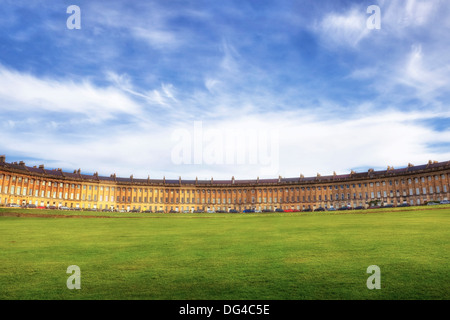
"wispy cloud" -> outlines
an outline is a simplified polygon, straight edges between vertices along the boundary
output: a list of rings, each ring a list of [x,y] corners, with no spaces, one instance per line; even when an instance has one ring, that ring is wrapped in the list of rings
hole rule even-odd
[[[369,34],[369,30],[366,25],[366,21],[367,17],[360,7],[354,7],[343,13],[330,12],[314,25],[314,29],[320,36],[325,46],[352,47],[356,47],[362,39],[363,39]]]
[[[122,113],[135,115],[140,112],[141,107],[114,87],[99,88],[88,82],[76,83],[66,79],[41,79],[29,74],[16,72],[0,65],[0,99],[2,102],[2,111],[29,113],[45,112],[55,114],[79,114],[90,121],[96,122],[108,119]]]

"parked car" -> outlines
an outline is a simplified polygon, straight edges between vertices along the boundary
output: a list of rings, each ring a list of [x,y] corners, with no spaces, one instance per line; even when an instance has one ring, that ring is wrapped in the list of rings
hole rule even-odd
[[[331,207],[326,210],[330,211],[335,211],[337,210],[333,207]]]
[[[349,210],[350,209],[346,206],[338,208],[339,211],[345,210]]]
[[[387,204],[382,206],[384,207],[382,208],[390,208],[395,206],[392,204]]]
[[[322,207],[320,207],[314,210],[315,211],[324,211],[326,210]]]
[[[284,212],[284,210],[279,208],[278,208],[274,211],[277,212]]]
[[[442,204],[450,204],[450,201],[448,200],[443,200],[439,203]]]
[[[311,208],[307,208],[301,211],[305,212],[312,212],[312,209]]]
[[[24,207],[27,208],[35,208],[38,207],[34,204],[28,204]]]
[[[17,207],[15,208],[20,207],[20,205],[11,203],[7,204],[6,203],[6,207]]]
[[[70,210],[70,208],[66,206],[62,206],[58,208],[61,210]]]
[[[253,213],[256,211],[253,209],[246,209],[242,212],[245,213]]]
[[[238,211],[234,209],[230,209],[229,212],[230,213],[238,213]]]
[[[285,209],[284,212],[294,212],[294,210],[292,209]]]
[[[365,208],[362,206],[358,206],[353,209],[355,210],[362,210]]]
[[[411,205],[407,203],[401,203],[403,204],[400,204],[396,207],[408,207]]]
[[[438,205],[441,203],[437,202],[427,202],[427,205]]]

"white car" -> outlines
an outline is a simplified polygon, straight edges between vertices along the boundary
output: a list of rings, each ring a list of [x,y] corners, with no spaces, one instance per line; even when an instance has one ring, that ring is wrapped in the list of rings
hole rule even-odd
[[[439,203],[442,204],[450,204],[450,201],[448,200],[443,200]]]

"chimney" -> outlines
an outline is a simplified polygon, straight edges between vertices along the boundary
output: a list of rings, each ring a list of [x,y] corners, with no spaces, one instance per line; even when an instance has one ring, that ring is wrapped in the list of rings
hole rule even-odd
[[[0,158],[0,163],[5,163],[6,157],[5,155],[1,155]]]
[[[20,165],[24,166],[25,165],[24,161],[20,161],[19,164]]]
[[[43,165],[39,165],[39,169],[44,169],[44,165],[42,164]]]

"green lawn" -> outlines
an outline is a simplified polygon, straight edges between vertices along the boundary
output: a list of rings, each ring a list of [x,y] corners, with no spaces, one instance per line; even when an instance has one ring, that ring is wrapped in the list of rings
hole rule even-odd
[[[194,214],[108,214],[109,218],[80,218],[0,217],[0,299],[221,299],[411,299],[450,299],[450,266],[450,208],[439,208],[405,208],[393,211],[365,211],[350,213]],[[81,268],[81,290],[69,290],[66,285],[67,277],[66,268],[75,264]],[[375,264],[381,268],[381,290],[368,290],[366,268]],[[11,209],[2,208],[0,212],[20,212],[46,214],[68,214],[67,212]],[[78,214],[107,216],[102,213],[70,213]]]

